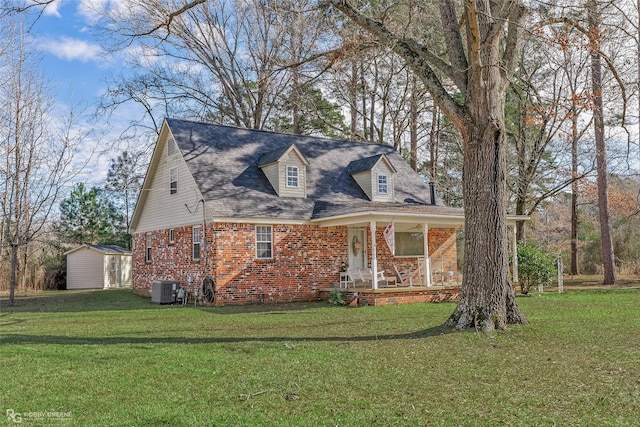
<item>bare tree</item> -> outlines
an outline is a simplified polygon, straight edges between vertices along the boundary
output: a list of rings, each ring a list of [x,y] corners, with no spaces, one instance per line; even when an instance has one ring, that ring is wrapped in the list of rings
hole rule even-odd
[[[0,87],[0,119],[4,125],[0,131],[0,154],[2,161],[3,180],[0,184],[2,224],[2,261],[8,257],[10,294],[9,303],[13,306],[20,269],[20,253],[31,243],[36,240],[49,223],[54,209],[67,184],[77,176],[78,169],[73,156],[84,136],[72,131],[75,117],[72,111],[68,116],[53,117],[53,98],[49,92],[43,76],[37,72],[37,63],[32,55],[25,30],[27,15],[5,14],[2,19],[10,37],[10,48],[5,52],[1,75],[6,79]]]
[[[105,46],[113,50],[123,49],[134,50],[137,54],[131,57],[131,66],[138,71],[135,76],[120,76],[111,81],[109,89],[101,104],[105,111],[131,100],[142,103],[150,116],[159,124],[159,117],[168,115],[200,119],[249,128],[270,128],[276,115],[285,116],[278,108],[289,107],[294,129],[300,129],[299,97],[301,88],[306,88],[317,73],[310,59],[322,42],[323,35],[317,10],[311,7],[309,1],[214,0],[185,2],[174,0],[136,0],[127,3],[127,9],[123,11],[113,3],[95,4],[103,20],[99,22]]]

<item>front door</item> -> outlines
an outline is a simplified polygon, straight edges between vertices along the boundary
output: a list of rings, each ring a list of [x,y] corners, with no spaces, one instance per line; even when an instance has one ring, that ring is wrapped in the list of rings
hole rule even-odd
[[[366,234],[364,229],[354,228],[349,228],[348,232],[349,260],[349,268],[354,268],[358,267],[365,268],[367,256],[366,255],[367,250],[366,239]]]

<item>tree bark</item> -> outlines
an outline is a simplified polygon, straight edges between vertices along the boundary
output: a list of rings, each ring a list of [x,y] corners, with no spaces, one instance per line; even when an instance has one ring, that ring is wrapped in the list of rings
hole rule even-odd
[[[601,250],[605,285],[614,285],[616,280],[614,254],[609,222],[610,218],[609,211],[607,165],[604,132],[604,116],[602,94],[602,69],[600,53],[600,35],[599,14],[597,10],[597,4],[595,0],[589,0],[587,7],[591,53],[592,88],[594,107],[594,126],[596,149],[598,201],[601,238]]]
[[[578,254],[578,184],[577,180],[578,172],[578,149],[577,124],[575,116],[572,120],[572,143],[571,147],[572,163],[572,174],[573,180],[572,184],[571,209],[571,249],[570,272],[573,275],[578,275],[580,271],[579,265]],[[575,104],[575,96],[574,98],[574,106]]]
[[[351,69],[351,78],[349,88],[350,106],[350,139],[355,140],[357,137],[357,117],[358,113],[357,108],[357,97],[358,77],[357,66],[354,60]]]
[[[430,132],[430,160],[431,164],[430,171],[430,177],[433,182],[437,182],[438,166],[438,158],[440,135],[439,111],[438,107],[434,104],[432,112],[432,120]]]
[[[414,171],[418,170],[417,152],[418,138],[418,120],[417,79],[414,75],[412,82],[410,100],[410,116],[409,120],[410,136],[410,166]]]
[[[487,15],[485,10],[476,10],[480,5],[467,0],[465,9],[469,71],[467,82],[469,92],[466,124],[461,129],[464,145],[463,193],[465,204],[465,232],[463,285],[458,306],[446,323],[458,329],[474,327],[487,331],[506,328],[508,323],[526,323],[526,318],[517,306],[509,275],[508,260],[508,239],[506,221],[506,133],[504,115],[505,91],[507,86],[500,69],[501,59],[498,38],[494,38],[494,43],[487,43],[495,29],[492,17]]]
[[[414,39],[396,35],[380,22],[370,18],[354,8],[348,0],[332,0],[332,4],[357,24],[391,46],[394,51],[404,59],[422,81],[438,106],[449,118],[462,134],[464,145],[463,193],[465,204],[465,258],[463,282],[458,306],[445,324],[456,329],[477,328],[490,331],[496,328],[505,329],[509,323],[525,323],[526,319],[517,306],[509,278],[506,215],[506,136],[504,115],[505,91],[513,74],[515,60],[521,48],[522,26],[526,9],[521,0],[488,2],[468,0],[464,1],[464,19],[457,20],[454,2],[450,0],[439,1],[442,27],[449,59],[448,63]],[[464,98],[462,102],[452,97],[433,67],[442,72],[453,81]],[[464,22],[464,32],[460,28],[459,22]],[[466,48],[463,43],[463,32],[466,39]]]

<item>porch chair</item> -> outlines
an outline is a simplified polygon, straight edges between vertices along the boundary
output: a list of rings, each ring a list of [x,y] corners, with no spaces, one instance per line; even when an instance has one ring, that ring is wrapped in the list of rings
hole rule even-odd
[[[349,279],[349,283],[353,284],[354,289],[357,285],[355,284],[358,282],[364,282],[364,281],[360,268],[353,267],[355,268],[348,268],[347,272]]]
[[[349,277],[356,287],[355,283],[359,281],[363,283],[372,282],[372,270],[369,268],[355,267],[347,270]],[[389,283],[389,280],[384,277],[384,271],[377,271],[376,275],[378,283],[382,282]]]
[[[407,272],[400,272],[395,264],[393,264],[394,268],[394,269],[399,280],[399,284],[402,286],[413,286],[413,281],[412,274]]]

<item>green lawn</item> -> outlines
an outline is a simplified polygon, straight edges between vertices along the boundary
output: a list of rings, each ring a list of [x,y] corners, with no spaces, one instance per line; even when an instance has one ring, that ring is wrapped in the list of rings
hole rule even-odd
[[[82,292],[74,291],[31,294],[18,299],[16,307],[8,307],[4,297],[0,307],[0,361],[0,425],[12,425],[6,411],[23,415],[23,425],[149,426],[434,426],[518,425],[529,426],[628,426],[640,423],[640,290],[578,291],[517,299],[531,324],[488,336],[474,332],[449,333],[440,327],[454,308],[452,303],[353,308],[333,307],[320,303],[236,308],[202,308],[155,305],[127,290]]]

